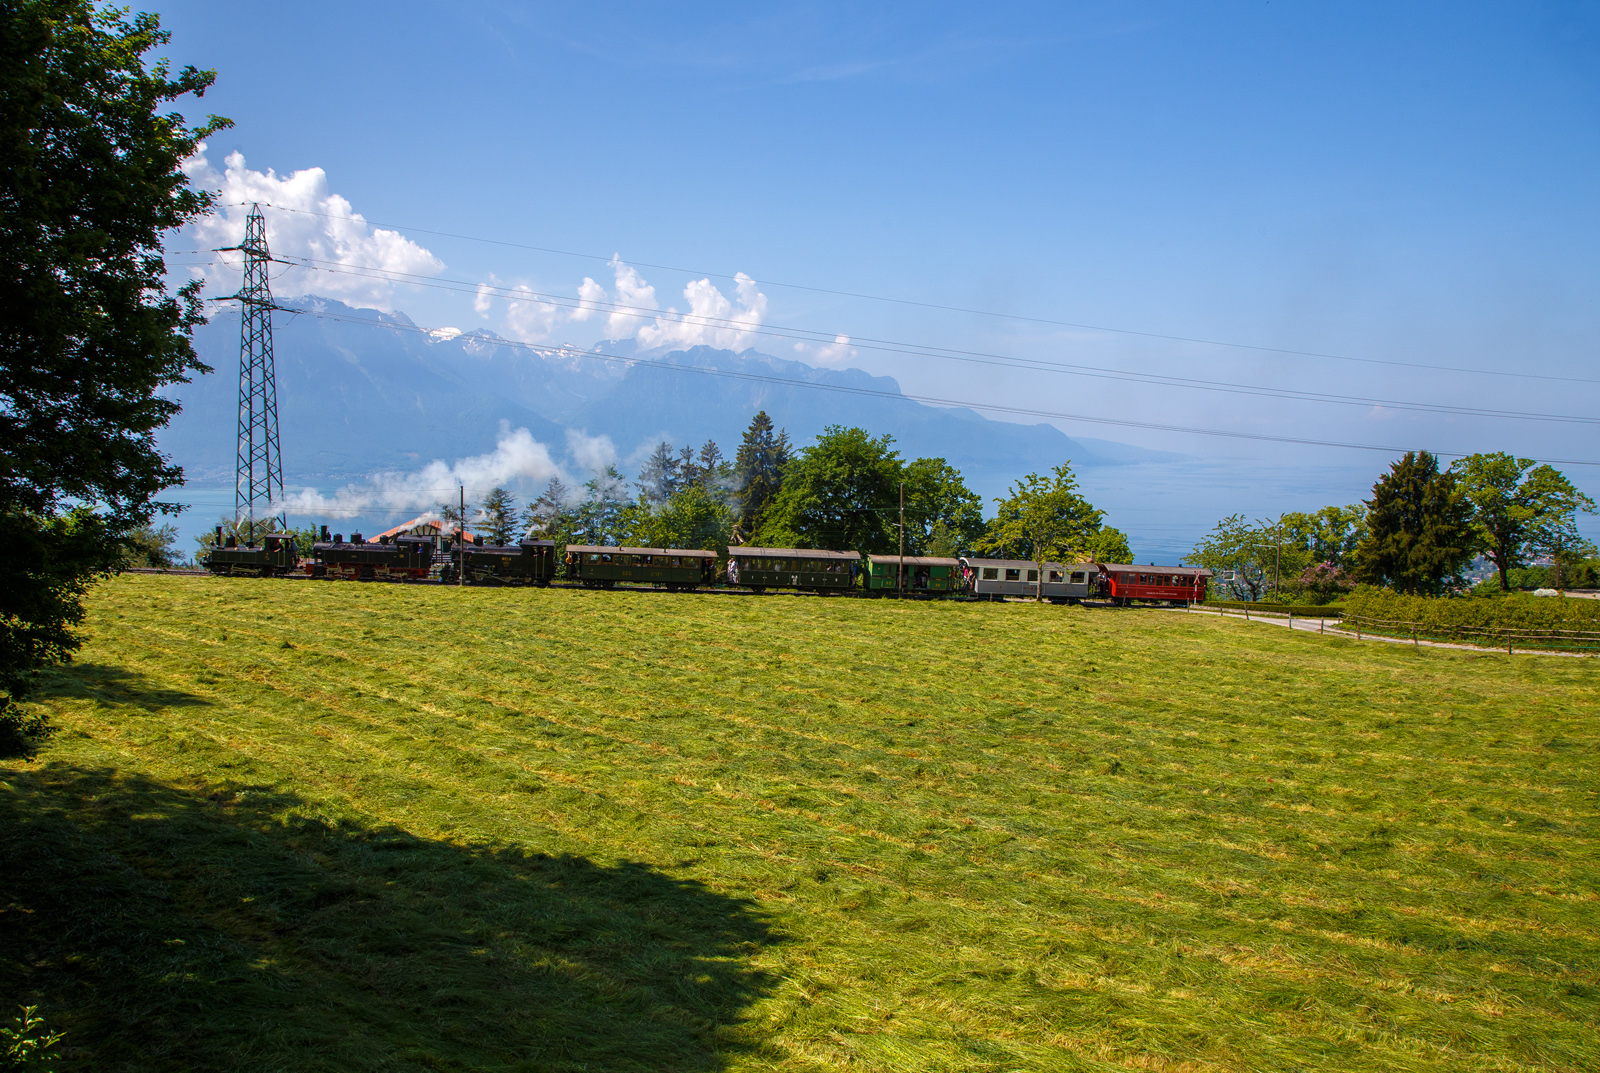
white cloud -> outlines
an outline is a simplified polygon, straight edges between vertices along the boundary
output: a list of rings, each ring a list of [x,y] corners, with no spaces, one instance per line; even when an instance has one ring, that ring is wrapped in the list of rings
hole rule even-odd
[[[463,334],[462,329],[454,327],[445,326],[433,330],[428,334],[436,340],[442,342],[447,342]]]
[[[689,306],[688,314],[678,315],[675,307],[638,330],[637,339],[641,345],[651,348],[665,346],[688,347],[702,344],[729,350],[743,349],[751,345],[766,313],[767,300],[749,276],[739,272],[736,276],[737,305],[731,301],[707,279],[693,281],[685,287],[684,296]]]
[[[431,507],[457,497],[457,484],[464,485],[468,500],[478,499],[495,486],[520,481],[542,483],[553,477],[565,477],[546,445],[534,439],[527,428],[510,429],[508,422],[502,422],[496,448],[488,453],[461,459],[452,464],[437,459],[415,472],[389,471],[375,474],[365,482],[349,485],[328,497],[310,488],[289,495],[277,506],[293,514],[307,514],[323,517],[347,517],[379,510],[409,510]]]
[[[526,286],[520,284],[505,290],[510,295],[504,320],[504,331],[512,338],[526,342],[542,342],[548,340],[557,327],[571,318],[572,309],[545,300]]]
[[[492,284],[492,277],[490,282],[480,283],[475,294],[473,305],[474,311],[482,317],[487,317],[491,311],[495,288]]]
[[[803,356],[807,356],[821,365],[833,367],[841,366],[856,358],[857,350],[850,345],[849,335],[840,334],[835,337],[833,343],[820,346],[801,342],[794,343],[794,349]]]
[[[345,198],[329,190],[325,170],[312,167],[281,177],[270,169],[264,172],[249,169],[240,152],[229,154],[220,173],[208,160],[203,144],[195,156],[184,162],[184,171],[195,185],[218,191],[217,212],[191,223],[181,234],[205,250],[234,245],[242,240],[251,203],[263,206],[268,244],[274,256],[313,259],[323,269],[349,268],[422,276],[436,275],[445,265],[428,250],[392,230],[371,227]],[[271,283],[276,298],[313,293],[387,311],[391,310],[394,283],[378,274],[294,268],[276,273]],[[239,285],[239,254],[218,254],[219,266],[195,271],[207,279],[209,293],[231,294]]]
[[[552,303],[524,285],[508,287],[492,279],[478,288],[473,307],[482,317],[489,315],[497,298],[505,300],[504,330],[509,336],[527,342],[549,342],[563,326],[604,316],[603,336],[608,340],[636,339],[643,348],[709,346],[738,350],[752,345],[766,315],[768,301],[753,279],[742,273],[735,276],[735,299],[730,299],[707,278],[690,282],[683,292],[689,311],[661,307],[654,287],[621,258],[612,258],[613,282],[612,290],[587,276],[577,288],[577,305]]]

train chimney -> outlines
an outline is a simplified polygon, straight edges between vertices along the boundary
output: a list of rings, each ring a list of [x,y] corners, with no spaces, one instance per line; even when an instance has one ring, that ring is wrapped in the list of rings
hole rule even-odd
[[[223,530],[221,525],[217,525],[215,528],[215,532],[214,547],[219,547],[223,546]]]
[[[321,542],[329,542],[330,536],[328,526],[324,524],[321,526],[320,537]]]

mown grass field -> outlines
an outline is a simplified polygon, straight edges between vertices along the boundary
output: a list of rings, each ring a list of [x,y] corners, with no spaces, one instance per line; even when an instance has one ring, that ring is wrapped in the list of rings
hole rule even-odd
[[[76,1069],[381,1070],[1595,1070],[1600,1059],[1600,879],[1596,662],[1373,645],[1173,612],[802,598],[452,589],[139,576],[99,587],[79,664],[52,676],[43,702],[58,730],[34,761],[0,763],[0,997],[39,1004]]]

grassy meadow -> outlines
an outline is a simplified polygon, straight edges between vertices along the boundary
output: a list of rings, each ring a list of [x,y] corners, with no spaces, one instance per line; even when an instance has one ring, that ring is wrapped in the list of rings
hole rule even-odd
[[[1375,1070],[1592,1070],[1600,1067],[1599,667],[1594,660],[1415,649],[1162,611],[744,596],[465,589],[127,575],[96,589],[79,662],[51,675],[40,701],[57,729],[34,760],[0,762],[0,1003],[38,1003],[72,1070]]]

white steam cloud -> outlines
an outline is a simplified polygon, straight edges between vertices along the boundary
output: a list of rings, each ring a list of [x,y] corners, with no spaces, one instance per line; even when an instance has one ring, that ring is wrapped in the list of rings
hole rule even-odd
[[[195,186],[218,191],[216,212],[191,223],[183,230],[181,240],[193,241],[203,251],[237,244],[244,238],[246,217],[253,202],[263,205],[268,244],[275,256],[313,259],[322,270],[292,269],[273,275],[274,296],[287,297],[314,293],[385,311],[392,310],[393,282],[375,275],[338,271],[343,268],[424,276],[434,275],[445,267],[430,251],[394,231],[371,227],[344,197],[330,191],[325,170],[312,167],[281,177],[270,169],[264,172],[248,168],[241,153],[229,154],[220,173],[206,157],[204,144],[182,167]],[[233,293],[240,283],[239,254],[219,254],[216,266],[190,270],[206,280],[211,294]]]
[[[414,472],[388,471],[373,475],[365,483],[351,484],[329,496],[307,489],[287,496],[282,503],[273,505],[291,513],[330,517],[347,517],[380,511],[401,511],[427,508],[456,499],[458,485],[464,485],[468,500],[479,499],[494,487],[518,481],[541,483],[558,476],[571,483],[552,457],[548,447],[534,438],[526,427],[512,430],[502,421],[498,442],[492,452],[459,460],[452,464],[437,460]],[[610,439],[582,437],[587,445],[603,440],[606,447],[610,447]],[[586,456],[573,452],[580,467],[585,467]]]

